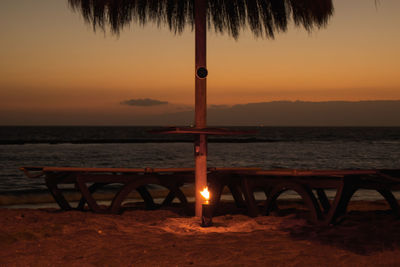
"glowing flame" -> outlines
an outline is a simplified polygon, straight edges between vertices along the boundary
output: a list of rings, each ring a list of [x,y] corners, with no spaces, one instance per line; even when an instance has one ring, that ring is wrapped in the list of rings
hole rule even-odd
[[[204,191],[200,191],[200,194],[204,197],[207,202],[208,202],[208,201],[210,198],[210,194],[208,190],[208,187],[206,187],[202,190]]]

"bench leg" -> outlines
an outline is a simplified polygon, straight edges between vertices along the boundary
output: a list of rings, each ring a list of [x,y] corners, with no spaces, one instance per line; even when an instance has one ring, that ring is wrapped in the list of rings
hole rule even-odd
[[[400,207],[397,200],[394,196],[390,190],[386,189],[379,189],[378,192],[383,196],[390,206],[396,217],[400,217]]]
[[[162,203],[162,207],[163,206],[171,205],[172,201],[177,197],[179,199],[180,203],[186,205],[188,202],[186,197],[182,191],[180,190],[180,186],[184,185],[184,181],[177,179],[178,180],[173,179],[169,180],[162,178],[160,178],[160,185],[168,189],[169,191],[168,195],[166,197]]]
[[[320,202],[323,209],[325,213],[329,212],[331,205],[327,196],[324,190],[322,189],[316,189],[317,194],[319,202]]]
[[[331,208],[330,209],[327,215],[324,220],[324,224],[332,224],[336,223],[338,218],[346,213],[348,204],[351,198],[356,191],[357,190],[355,187],[351,186],[345,182],[343,182],[339,187],[338,189]]]
[[[268,215],[274,206],[278,197],[284,192],[288,190],[292,190],[298,193],[302,198],[306,205],[309,209],[311,214],[311,218],[310,218],[313,223],[319,224],[321,217],[321,211],[318,202],[310,188],[304,185],[297,183],[292,183],[288,182],[279,184],[272,189],[270,195],[267,200],[266,207],[266,215]]]
[[[209,179],[209,190],[211,194],[211,203],[213,203],[216,207],[219,205],[221,196],[225,185],[216,179]]]
[[[242,185],[242,190],[244,195],[247,208],[249,216],[254,217],[255,217],[259,215],[259,211],[257,205],[254,195],[252,185],[252,183],[250,179],[243,178],[241,183]]]
[[[162,206],[167,206],[171,205],[171,204],[173,201],[175,197],[175,193],[171,191],[170,190],[168,194],[165,198],[162,203]]]
[[[145,203],[146,209],[152,210],[156,208],[156,206],[153,199],[151,195],[147,189],[146,186],[141,186],[137,188],[136,189],[141,196]]]
[[[158,179],[154,177],[143,177],[145,178],[137,179],[135,180],[130,183],[126,184],[116,195],[112,201],[109,212],[114,213],[120,213],[121,211],[121,205],[122,203],[132,190],[134,190],[139,188],[148,184],[160,184],[159,179]],[[144,193],[144,194],[145,199],[152,196],[149,194]],[[144,192],[144,190],[140,189],[142,192]],[[153,201],[152,198],[151,201]]]
[[[89,189],[86,184],[87,180],[82,177],[81,177],[78,175],[76,179],[76,185],[83,197],[87,203],[89,207],[93,212],[100,213],[106,213],[107,211],[106,209],[102,208],[98,205],[96,200],[93,197]]]
[[[267,200],[271,194],[272,187],[270,186],[266,187],[264,187],[264,190],[263,190]],[[271,211],[279,211],[279,209],[275,201],[272,205],[270,212]]]
[[[180,203],[186,205],[188,202],[186,197],[182,191],[180,190],[178,186],[174,187],[168,186],[169,192],[168,194],[162,203],[162,206],[166,206],[171,205],[171,204],[175,197],[176,197],[179,199]]]
[[[243,198],[242,192],[240,189],[240,185],[239,187],[237,183],[232,183],[234,184],[229,184],[228,186],[234,199],[235,203],[238,208],[242,208],[246,207],[246,206],[245,202]]]
[[[58,183],[59,177],[61,180],[61,177],[55,176],[46,176],[45,179],[46,186],[47,186],[51,194],[56,202],[62,210],[70,210],[72,209],[70,205],[63,195],[62,190],[59,189],[57,185]]]
[[[108,184],[106,183],[93,183],[88,189],[90,193],[91,194],[92,194],[100,188]],[[87,202],[85,197],[83,196],[82,196],[77,207],[78,210],[84,210],[84,207],[86,203]]]

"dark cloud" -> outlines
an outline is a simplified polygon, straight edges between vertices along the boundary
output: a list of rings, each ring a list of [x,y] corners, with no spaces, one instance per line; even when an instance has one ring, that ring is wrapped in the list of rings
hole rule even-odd
[[[132,99],[124,101],[121,102],[122,105],[135,106],[139,106],[143,107],[154,106],[165,105],[169,103],[167,101],[163,101],[147,98],[143,98],[145,99]]]
[[[400,101],[394,100],[376,100],[372,101],[324,101],[320,102],[298,101],[280,101],[238,104],[228,108],[222,109],[210,109],[208,113],[208,121],[209,125],[257,125],[282,126],[395,126],[400,125]]]

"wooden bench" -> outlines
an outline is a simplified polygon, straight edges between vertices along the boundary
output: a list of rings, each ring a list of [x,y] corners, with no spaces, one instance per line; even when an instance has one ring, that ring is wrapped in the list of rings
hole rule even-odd
[[[400,210],[398,202],[391,191],[400,189],[400,170],[262,170],[260,171],[243,172],[235,175],[240,175],[241,189],[244,195],[248,212],[250,216],[256,216],[260,214],[254,195],[255,189],[262,189],[266,195],[266,201],[263,213],[267,216],[277,205],[277,198],[284,192],[288,190],[293,190],[299,194],[310,211],[311,215],[310,220],[317,224],[332,224],[337,222],[340,217],[346,213],[349,202],[354,193],[360,189],[364,189],[375,190],[381,194],[388,203],[396,216],[400,216]],[[326,189],[336,189],[336,194],[332,201],[329,200],[325,192]]]
[[[170,191],[161,205],[169,205],[177,197],[182,204],[187,204],[187,199],[180,188],[183,184],[194,183],[195,178],[194,173],[194,168],[87,168],[65,167],[22,167],[21,170],[30,178],[44,178],[46,185],[56,202],[62,210],[69,210],[73,209],[64,196],[64,190],[59,186],[63,184],[74,184],[83,196],[75,209],[84,210],[86,202],[90,210],[99,213],[120,213],[122,210],[122,203],[133,190],[137,190],[145,202],[146,208],[151,209],[155,208],[156,206],[151,195],[145,186],[151,184],[159,185],[168,189]],[[212,193],[212,201],[218,202],[225,185],[229,188],[238,206],[244,206],[244,200],[240,189],[236,180],[229,179],[233,173],[248,171],[253,171],[262,170],[259,168],[217,168],[208,168],[208,177],[210,186]],[[103,207],[99,205],[92,194],[104,186],[115,183],[122,184],[121,188],[115,195],[108,207]]]
[[[389,204],[395,215],[400,216],[400,207],[392,192],[394,190],[400,190],[400,170],[288,170],[284,169],[276,170],[263,170],[259,168],[208,168],[208,181],[211,193],[211,200],[217,207],[225,185],[229,188],[238,207],[246,207],[249,215],[254,217],[261,214],[253,193],[260,188],[266,195],[266,201],[264,209],[261,213],[267,215],[277,206],[277,200],[282,193],[288,190],[293,190],[299,194],[311,213],[310,220],[317,224],[329,224],[336,223],[346,212],[350,199],[357,190],[362,189],[377,190]],[[131,191],[137,190],[143,199],[147,208],[152,209],[156,206],[151,195],[145,185],[154,184],[162,186],[170,190],[161,205],[169,205],[176,197],[183,205],[188,202],[180,187],[185,184],[194,183],[194,168],[85,168],[63,167],[24,167],[20,169],[30,178],[44,177],[46,185],[60,208],[64,210],[73,209],[65,198],[63,190],[58,185],[65,184],[74,184],[83,196],[75,209],[84,210],[86,203],[91,211],[102,213],[118,213],[122,211],[122,203],[128,196]],[[121,188],[115,195],[108,207],[100,206],[94,198],[93,193],[104,186],[113,183],[123,184]],[[328,189],[335,189],[336,193],[333,200],[329,200],[325,192]]]
[[[141,168],[87,168],[65,167],[22,167],[21,169],[29,178],[37,178],[44,177],[46,185],[56,202],[62,210],[68,210],[73,209],[64,196],[64,190],[59,187],[63,184],[74,184],[76,188],[81,192],[82,196],[76,209],[83,210],[86,203],[92,211],[100,213],[120,213],[122,203],[132,190],[137,190],[143,199],[147,208],[151,209],[155,207],[153,199],[145,186],[149,184],[154,184],[162,186],[168,189],[169,193],[162,204],[169,204],[176,196],[183,204],[187,203],[187,199],[179,188],[184,183],[193,179],[194,171],[192,168],[167,168],[163,169]],[[119,191],[115,194],[110,206],[105,208],[100,206],[94,198],[93,193],[104,186],[115,183],[123,185]]]

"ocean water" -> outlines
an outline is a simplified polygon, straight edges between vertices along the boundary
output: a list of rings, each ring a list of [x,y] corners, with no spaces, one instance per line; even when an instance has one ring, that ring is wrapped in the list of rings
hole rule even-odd
[[[148,131],[157,127],[0,127],[0,194],[14,192],[26,192],[34,190],[46,190],[42,179],[29,179],[18,169],[23,166],[60,166],[97,167],[194,167],[192,136],[150,134]],[[366,127],[247,127],[235,127],[240,130],[258,130],[258,134],[209,138],[208,165],[219,167],[259,167],[267,169],[276,168],[321,169],[372,169],[381,168],[400,169],[400,127],[380,128]]]

